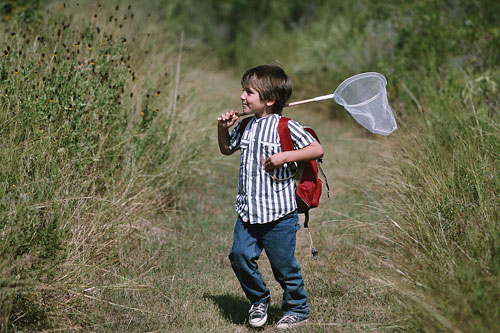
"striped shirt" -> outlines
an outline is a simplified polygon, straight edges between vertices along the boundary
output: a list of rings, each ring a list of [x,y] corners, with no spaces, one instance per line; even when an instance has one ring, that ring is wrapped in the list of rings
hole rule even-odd
[[[236,211],[244,222],[248,222],[252,224],[260,224],[272,222],[296,210],[296,186],[293,176],[296,163],[286,164],[269,172],[263,168],[262,160],[282,151],[278,130],[278,122],[282,116],[277,113],[263,118],[252,117],[241,136],[239,132],[240,123],[231,131],[229,148],[233,150],[241,150],[241,155],[238,188],[238,193],[236,199]],[[295,149],[299,149],[307,146],[316,140],[297,122],[290,119],[288,124],[292,141]],[[273,179],[272,174],[279,180]]]

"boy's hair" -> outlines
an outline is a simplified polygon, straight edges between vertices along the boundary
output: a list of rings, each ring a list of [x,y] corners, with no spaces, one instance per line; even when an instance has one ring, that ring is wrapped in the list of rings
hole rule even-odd
[[[287,101],[291,97],[292,91],[292,82],[282,68],[276,65],[259,65],[249,69],[242,75],[241,84],[244,89],[250,86],[258,91],[261,99],[265,101],[276,100],[272,107],[272,112],[280,114]]]

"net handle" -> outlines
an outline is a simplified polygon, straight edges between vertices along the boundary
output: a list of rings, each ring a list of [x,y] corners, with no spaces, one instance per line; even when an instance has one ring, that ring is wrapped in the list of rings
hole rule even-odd
[[[329,95],[318,96],[311,99],[303,100],[295,102],[285,104],[284,107],[289,107],[303,104],[320,101],[334,98],[334,94],[327,94]],[[243,114],[239,116],[241,118],[247,115],[245,114]],[[221,119],[219,116],[218,120],[220,121]]]
[[[327,95],[326,95],[315,97],[311,99],[308,99],[290,103],[286,104],[285,107],[295,106],[312,102],[315,102],[334,98],[334,94],[329,94]]]

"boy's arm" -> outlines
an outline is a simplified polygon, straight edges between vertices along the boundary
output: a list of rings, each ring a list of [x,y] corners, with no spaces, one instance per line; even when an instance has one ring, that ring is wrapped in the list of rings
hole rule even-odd
[[[219,148],[222,154],[226,155],[230,155],[234,152],[229,148],[229,138],[230,138],[228,129],[226,128],[218,127],[218,138]]]
[[[266,171],[270,171],[279,167],[286,163],[297,162],[306,162],[315,159],[320,159],[323,155],[323,151],[322,147],[320,143],[315,141],[305,147],[300,149],[278,153],[271,156],[264,162],[264,167]]]
[[[230,141],[230,137],[228,129],[239,119],[237,111],[232,110],[228,112],[221,114],[218,119],[218,138],[219,148],[222,154],[226,155],[230,155],[235,152],[229,148]]]

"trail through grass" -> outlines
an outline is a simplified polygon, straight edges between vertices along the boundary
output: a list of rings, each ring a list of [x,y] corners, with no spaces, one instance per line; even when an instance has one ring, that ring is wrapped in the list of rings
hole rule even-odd
[[[337,119],[331,114],[344,110],[327,108],[320,112],[312,106],[286,110],[286,115],[314,128],[323,142],[325,153],[324,168],[330,183],[331,199],[327,198],[325,187],[320,207],[312,212],[311,231],[314,242],[320,253],[317,262],[311,257],[308,231],[303,228],[299,229],[296,254],[304,274],[312,308],[311,319],[302,331],[362,331],[387,327],[395,322],[395,311],[389,307],[389,286],[377,275],[384,269],[376,254],[370,248],[376,248],[378,236],[371,231],[378,221],[362,188],[358,187],[384,155],[389,153],[387,139],[370,135],[361,128]],[[239,154],[227,157],[218,153],[215,119],[220,112],[239,103],[239,78],[224,74],[204,73],[202,81],[207,97],[206,123],[212,132],[206,145],[207,159],[185,168],[197,174],[186,190],[183,204],[191,208],[163,224],[170,229],[158,241],[154,253],[156,266],[163,267],[155,273],[155,288],[165,294],[161,301],[150,305],[166,311],[170,315],[158,317],[154,329],[161,328],[178,331],[203,331],[224,332],[247,331],[246,321],[249,305],[233,273],[227,258],[232,242],[232,231],[235,220],[234,201],[237,189]],[[281,289],[273,277],[265,253],[258,262],[271,292],[272,301],[269,320],[265,331],[274,331],[274,324],[281,316]]]
[[[193,174],[192,181],[186,185],[180,206],[189,207],[167,217],[158,218],[147,225],[148,229],[141,232],[142,238],[131,239],[128,253],[121,253],[120,270],[115,272],[115,280],[111,289],[95,285],[97,293],[92,303],[93,308],[87,321],[95,322],[91,329],[111,331],[240,332],[252,331],[247,325],[248,303],[231,268],[227,257],[232,243],[233,226],[235,221],[234,200],[237,188],[239,153],[228,157],[218,153],[215,119],[221,111],[239,105],[239,79],[230,74],[192,71],[187,79],[195,80],[203,88],[197,98],[205,102],[204,109],[194,110],[193,119],[205,119],[192,122],[199,128],[192,135],[208,133],[204,157],[187,163],[184,170]],[[311,257],[308,231],[302,227],[298,232],[296,256],[302,268],[312,309],[310,321],[299,330],[306,332],[353,331],[381,330],[396,325],[401,319],[389,301],[392,296],[389,285],[380,277],[384,267],[374,250],[379,245],[378,236],[371,231],[376,229],[378,218],[367,200],[366,185],[359,187],[360,180],[367,179],[373,167],[388,153],[387,139],[373,136],[348,121],[339,121],[333,114],[341,109],[315,110],[311,107],[287,110],[286,115],[314,128],[323,142],[325,153],[324,168],[331,186],[331,199],[327,198],[325,189],[320,207],[312,211],[311,232],[316,247],[320,252],[317,262]],[[281,288],[273,279],[269,263],[264,253],[258,262],[272,296],[268,322],[264,331],[272,332],[281,315]],[[93,297],[93,290],[88,290],[87,297]]]

